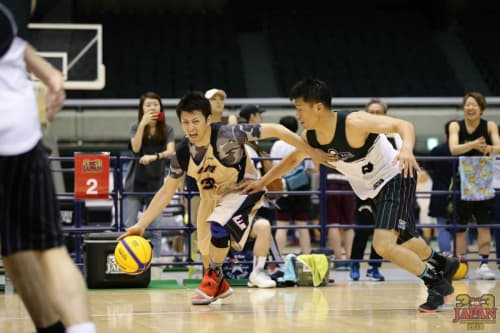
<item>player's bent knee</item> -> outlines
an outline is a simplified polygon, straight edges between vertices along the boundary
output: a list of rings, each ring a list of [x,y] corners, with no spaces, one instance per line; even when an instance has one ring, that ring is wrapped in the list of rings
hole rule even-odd
[[[271,226],[269,221],[265,219],[260,218],[255,221],[253,225],[253,229],[257,232],[270,232],[271,230]]]
[[[390,257],[391,252],[394,246],[394,244],[390,242],[386,241],[378,241],[374,240],[373,242],[373,246],[376,252],[382,257],[386,258]]]

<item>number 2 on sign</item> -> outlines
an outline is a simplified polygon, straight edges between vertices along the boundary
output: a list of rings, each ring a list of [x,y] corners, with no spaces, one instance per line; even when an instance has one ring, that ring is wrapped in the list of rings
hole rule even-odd
[[[97,180],[93,178],[89,178],[86,183],[86,184],[88,187],[87,191],[86,192],[87,195],[97,195],[98,193],[97,188],[98,184]]]

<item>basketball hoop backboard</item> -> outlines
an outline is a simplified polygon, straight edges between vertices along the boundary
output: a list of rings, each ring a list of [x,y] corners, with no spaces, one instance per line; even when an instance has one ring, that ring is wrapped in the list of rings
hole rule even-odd
[[[39,54],[64,74],[65,82],[65,89],[72,90],[96,90],[103,89],[105,85],[105,67],[103,63],[102,25],[98,24],[58,24],[32,23],[28,25],[30,32],[30,41],[37,50]]]

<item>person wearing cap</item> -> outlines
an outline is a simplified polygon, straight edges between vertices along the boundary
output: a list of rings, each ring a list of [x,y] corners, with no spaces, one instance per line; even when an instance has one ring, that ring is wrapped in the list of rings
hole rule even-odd
[[[265,109],[261,108],[257,105],[252,104],[248,104],[241,107],[239,114],[239,123],[257,124],[261,124],[263,120],[261,113],[265,112]],[[261,157],[258,152],[264,150],[259,146],[259,142],[257,140],[245,143],[245,148],[247,153],[252,160],[256,169],[257,169],[261,177],[264,173],[264,167],[262,161],[257,158]],[[260,209],[259,215],[266,218],[270,221],[274,221],[274,210],[272,210],[266,206],[265,206]]]
[[[270,226],[274,221],[275,209],[273,208],[274,204],[265,196],[262,206],[258,210],[256,214],[257,218],[255,223],[264,226],[269,226],[270,231]],[[246,153],[252,161],[260,178],[264,173],[264,163],[258,159],[263,157],[258,153],[263,151],[263,149],[259,147],[257,140],[245,143],[244,145]],[[238,123],[261,124],[263,120],[261,116],[257,117],[251,117],[252,122],[250,123],[248,118],[241,116],[241,110],[248,110],[258,114],[264,112],[265,110],[260,108],[256,105],[250,104],[243,105],[239,113],[240,118]],[[264,242],[256,242],[253,249],[254,255],[264,255],[270,252],[270,247],[262,246]],[[264,278],[263,284],[266,283]],[[268,228],[262,227],[264,230]]]
[[[47,154],[42,142],[42,133],[38,113],[38,108],[30,72],[47,85],[46,107],[48,120],[52,121],[63,105],[65,97],[63,75],[44,59],[38,55],[35,49],[18,34],[17,22],[26,22],[30,12],[20,5],[27,3],[18,1],[9,8],[1,1],[0,6],[0,196],[0,233],[1,253],[5,270],[13,283],[16,292],[22,300],[32,320],[37,332],[68,332],[72,333],[95,332],[95,326],[91,321],[85,282],[81,273],[69,255],[66,247],[60,221],[60,214],[53,181]]]
[[[262,123],[262,115],[266,110],[254,104],[248,104],[242,106],[239,112],[240,122],[244,123],[255,124]]]
[[[224,107],[227,96],[226,92],[221,89],[213,88],[205,91],[205,97],[210,101],[212,113],[212,122],[221,122],[225,124],[237,124],[237,118],[233,115],[223,116]]]

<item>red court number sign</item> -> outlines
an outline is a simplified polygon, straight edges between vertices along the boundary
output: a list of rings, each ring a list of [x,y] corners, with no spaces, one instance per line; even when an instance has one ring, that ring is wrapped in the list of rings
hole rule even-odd
[[[91,154],[75,153],[74,157],[75,165],[75,186],[74,190],[75,194],[75,199],[79,199],[83,200],[88,199],[107,199],[109,196],[109,174],[110,164],[109,153],[101,153]]]

